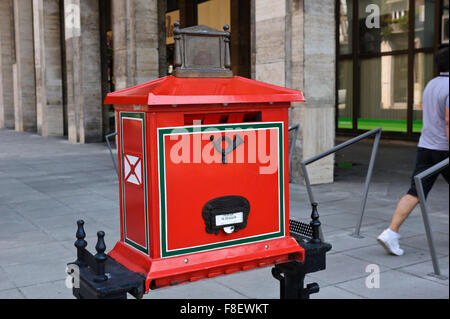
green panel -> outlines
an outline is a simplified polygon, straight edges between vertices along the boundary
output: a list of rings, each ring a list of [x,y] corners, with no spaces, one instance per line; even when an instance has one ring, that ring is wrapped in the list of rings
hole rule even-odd
[[[358,129],[363,130],[371,130],[381,126],[383,130],[384,131],[403,132],[407,132],[407,127],[406,120],[392,120],[372,119],[358,119]]]
[[[423,127],[423,123],[422,120],[416,120],[414,121],[413,122],[413,132],[416,133],[421,133],[422,127]]]
[[[337,127],[340,129],[352,129],[352,118],[339,118]]]
[[[384,131],[403,132],[407,132],[407,120],[393,120],[371,119],[358,119],[357,124],[359,130],[371,130],[381,126]],[[352,129],[352,118],[338,118],[338,122],[337,127],[340,129]],[[413,133],[420,133],[422,129],[423,124],[421,120],[413,121]]]

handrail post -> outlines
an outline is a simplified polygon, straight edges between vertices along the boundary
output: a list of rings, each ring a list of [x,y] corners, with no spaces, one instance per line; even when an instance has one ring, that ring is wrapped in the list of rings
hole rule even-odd
[[[432,233],[431,226],[429,221],[425,195],[423,188],[422,180],[438,172],[443,169],[449,165],[449,157],[428,169],[414,176],[414,179],[419,199],[419,202],[422,214],[427,240],[431,255],[434,272],[428,275],[435,277],[439,279],[444,280],[448,279],[448,277],[442,275],[440,269],[435,248],[433,235]]]
[[[293,131],[294,129],[293,137],[291,143],[291,144],[289,147],[289,176],[290,178],[292,165],[291,165],[294,152],[295,148],[296,140],[297,138],[300,125],[301,124],[297,124],[293,126],[291,126],[288,128],[288,132]]]
[[[364,237],[360,235],[360,230],[362,223],[364,213],[367,200],[368,193],[371,180],[377,152],[379,143],[381,136],[381,130],[380,130],[376,133],[374,143],[372,148],[372,152],[365,183],[365,186],[361,203],[360,210],[360,217],[357,222],[353,236],[354,237],[358,238],[362,238]]]
[[[355,232],[350,235],[354,237],[361,238],[363,237],[360,234],[360,230],[367,200],[368,192],[370,184],[376,157],[376,154],[378,150],[380,138],[381,138],[382,128],[378,126],[378,128],[371,130],[338,145],[309,159],[305,160],[301,162],[301,166],[308,194],[309,199],[311,204],[316,202],[314,198],[310,181],[309,176],[307,172],[306,165],[310,164],[320,159],[338,151],[345,148],[350,146],[368,137],[375,135],[374,145],[373,143],[371,158],[369,164],[368,171],[366,177],[365,186],[361,203],[360,210],[360,217],[355,228]]]

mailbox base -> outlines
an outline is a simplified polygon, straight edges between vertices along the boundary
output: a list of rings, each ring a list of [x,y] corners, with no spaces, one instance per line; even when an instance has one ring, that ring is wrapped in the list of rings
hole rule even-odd
[[[282,238],[228,248],[161,259],[152,259],[131,248],[122,242],[118,242],[109,255],[130,270],[146,274],[146,292],[153,289],[176,285],[233,273],[258,268],[266,267],[293,261],[303,262],[305,254],[304,250],[293,237],[287,236]]]
[[[78,276],[77,280],[73,282],[73,295],[78,299],[127,299],[127,293],[129,293],[136,298],[141,298],[144,293],[145,276],[141,274],[133,272],[127,269],[110,257],[108,256],[105,262],[107,280],[101,281],[97,281],[97,274],[94,268],[84,262],[77,262],[67,265],[73,269],[76,264],[78,271]]]
[[[280,298],[285,299],[308,299],[310,294],[318,292],[320,287],[315,283],[304,286],[305,274],[322,270],[326,267],[325,260],[326,254],[331,248],[330,244],[321,242],[317,237],[317,228],[313,237],[306,237],[292,231],[291,236],[222,249],[154,260],[119,241],[109,255],[103,254],[106,248],[103,238],[105,234],[101,231],[97,233],[98,241],[96,246],[97,254],[93,256],[86,248],[87,244],[83,227],[84,221],[78,221],[77,240],[75,244],[77,251],[77,261],[68,264],[68,270],[72,277],[74,296],[79,299],[126,299],[128,292],[136,298],[140,298],[151,289],[181,284],[252,269],[270,266],[275,266],[272,270],[273,276],[280,281]]]
[[[309,299],[310,295],[319,292],[319,285],[316,283],[312,283],[304,286],[304,281],[306,274],[326,269],[326,254],[331,248],[330,244],[321,242],[315,243],[311,243],[310,238],[292,234],[300,245],[305,249],[305,261],[301,263],[295,261],[283,264],[277,265],[272,269],[272,273],[273,277],[280,281],[280,299]]]

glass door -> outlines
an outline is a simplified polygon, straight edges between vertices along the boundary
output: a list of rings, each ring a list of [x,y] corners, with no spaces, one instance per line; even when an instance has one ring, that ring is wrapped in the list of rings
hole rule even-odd
[[[434,63],[434,54],[445,37],[440,37],[442,21],[448,16],[448,0],[338,0],[336,12],[337,29],[336,106],[336,125],[338,132],[350,132],[357,133],[381,126],[388,135],[397,135],[416,138],[422,127],[422,95],[426,85],[436,74]]]

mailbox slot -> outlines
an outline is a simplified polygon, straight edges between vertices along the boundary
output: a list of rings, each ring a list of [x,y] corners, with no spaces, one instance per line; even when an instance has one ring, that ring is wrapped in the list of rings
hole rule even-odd
[[[194,125],[200,123],[203,125],[212,124],[240,123],[255,122],[261,122],[262,118],[262,114],[259,110],[254,112],[235,112],[223,113],[191,114],[184,114],[184,125]]]
[[[227,233],[236,232],[246,227],[250,209],[250,204],[248,200],[241,196],[226,196],[209,200],[202,209],[202,215],[205,222],[205,228],[207,233],[217,235],[222,228],[226,234]]]

